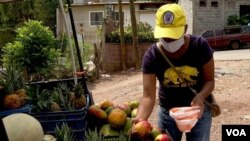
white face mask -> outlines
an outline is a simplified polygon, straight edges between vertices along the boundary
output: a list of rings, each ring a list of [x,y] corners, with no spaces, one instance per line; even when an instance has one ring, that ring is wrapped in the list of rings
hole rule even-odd
[[[164,49],[171,53],[173,53],[179,50],[184,43],[184,38],[183,37],[175,41],[169,43],[164,40],[165,39],[160,38],[159,40],[162,45],[163,45]]]

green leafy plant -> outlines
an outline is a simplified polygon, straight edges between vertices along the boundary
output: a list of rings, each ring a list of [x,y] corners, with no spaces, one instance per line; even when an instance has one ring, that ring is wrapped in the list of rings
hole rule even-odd
[[[55,88],[52,93],[52,100],[57,103],[58,103],[60,107],[62,107],[63,110],[70,111],[75,110],[73,104],[72,100],[71,100],[74,95],[73,96],[69,86],[65,83],[62,83],[62,82],[56,87]]]
[[[138,34],[138,39],[139,43],[151,43],[156,41],[156,40],[153,35],[153,30],[151,26],[147,23],[139,22],[141,23],[137,24]],[[120,43],[120,34],[119,29],[108,34],[106,34],[106,43]],[[133,42],[132,37],[132,28],[133,27],[129,26],[125,29],[124,36],[125,43],[131,43]]]
[[[29,87],[27,94],[28,97],[27,98],[28,101],[33,104],[32,111],[33,112],[38,113],[50,111],[50,108],[53,101],[52,100],[50,91],[46,89],[42,89],[38,86],[34,86],[36,87]]]
[[[76,138],[71,129],[67,124],[68,123],[64,123],[60,126],[57,125],[55,130],[56,134],[55,132],[57,139],[57,141],[76,141]]]
[[[0,85],[4,87],[7,93],[10,93],[15,91],[19,89],[21,89],[25,87],[25,82],[22,76],[20,71],[18,71],[14,65],[10,65],[9,67],[8,65],[5,71],[0,71]]]
[[[128,136],[121,133],[119,136],[115,137],[110,137],[108,138],[103,136],[102,134],[98,133],[98,132],[96,128],[93,130],[87,129],[85,132],[85,137],[84,141],[130,141],[130,138]]]
[[[230,15],[227,20],[227,24],[230,25],[248,25],[246,24],[250,23],[250,14],[246,14],[240,17],[238,15],[234,14],[235,15]]]
[[[31,79],[32,74],[33,75],[40,76],[37,78],[44,78],[47,74],[51,73],[51,71],[55,65],[57,61],[58,55],[59,57],[59,52],[55,43],[55,38],[52,32],[49,28],[42,25],[42,22],[34,20],[28,20],[30,21],[23,23],[25,24],[16,30],[17,35],[14,42],[13,43],[9,43],[3,47],[3,59],[4,65],[9,65],[7,64],[14,63],[18,68],[16,69],[19,69],[26,73],[27,77],[27,79]]]
[[[13,29],[7,28],[5,29],[0,29],[0,48],[2,48],[5,44],[14,40],[15,36],[15,31],[14,33]]]

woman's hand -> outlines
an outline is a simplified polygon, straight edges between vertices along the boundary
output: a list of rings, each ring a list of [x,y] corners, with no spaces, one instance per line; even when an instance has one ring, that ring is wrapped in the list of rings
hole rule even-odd
[[[86,71],[83,71],[79,72],[75,72],[74,74],[78,76],[78,77],[83,76],[86,74]]]
[[[197,94],[193,99],[191,103],[191,106],[199,106],[200,108],[200,114],[199,118],[201,118],[203,114],[204,110],[204,99],[201,95]]]
[[[131,132],[131,141],[143,141],[147,140],[148,136],[152,129],[152,127],[150,123],[146,120],[142,119],[138,119],[136,118],[132,120],[133,122]]]
[[[140,134],[138,132],[134,130],[134,128],[135,124],[142,120],[143,119],[133,118],[132,121],[132,126],[131,133],[130,137],[131,135],[131,140],[133,141],[137,141],[135,140],[139,141],[140,139],[138,134]]]

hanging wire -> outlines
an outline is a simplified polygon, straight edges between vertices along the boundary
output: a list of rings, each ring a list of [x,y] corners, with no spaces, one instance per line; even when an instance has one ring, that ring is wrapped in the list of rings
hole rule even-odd
[[[58,69],[56,73],[57,79],[59,77],[59,73],[61,68],[62,61],[63,53],[64,39],[65,33],[64,35],[64,31],[63,31],[61,36],[60,37],[60,46],[61,52],[60,59],[58,59]]]
[[[67,24],[66,15],[64,9],[62,0],[58,0],[60,5],[60,9],[63,16],[65,28],[66,30],[68,39],[71,52],[71,58],[73,67],[74,79],[74,83],[77,84],[77,77],[75,73],[76,73],[76,69],[75,60],[73,52],[73,49],[71,41],[70,36],[69,28]]]

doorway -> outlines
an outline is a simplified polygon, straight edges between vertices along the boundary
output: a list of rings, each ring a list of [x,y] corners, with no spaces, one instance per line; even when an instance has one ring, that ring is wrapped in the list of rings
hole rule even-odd
[[[249,8],[250,10],[250,5],[240,5],[240,17],[244,16],[245,17],[243,18],[248,20],[247,23],[249,26],[250,24],[250,12]]]

